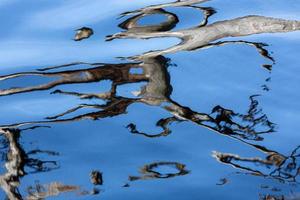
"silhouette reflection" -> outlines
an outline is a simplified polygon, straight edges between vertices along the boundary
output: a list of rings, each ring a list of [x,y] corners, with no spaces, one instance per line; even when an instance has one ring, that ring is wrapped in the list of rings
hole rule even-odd
[[[0,126],[0,132],[3,137],[1,144],[3,149],[9,149],[1,154],[5,159],[7,172],[0,177],[0,184],[9,199],[23,199],[17,188],[21,178],[28,173],[44,172],[58,168],[56,161],[43,161],[30,157],[35,154],[44,153],[48,155],[58,155],[54,152],[37,150],[26,152],[19,143],[20,133],[24,131],[21,127],[31,125],[29,129],[38,128],[42,125],[77,121],[87,119],[96,120],[126,114],[127,108],[134,103],[143,103],[150,106],[156,106],[168,112],[171,116],[157,120],[156,125],[163,130],[159,133],[150,134],[139,130],[133,122],[126,126],[131,133],[151,138],[167,136],[171,133],[170,123],[188,121],[222,135],[227,136],[266,154],[266,158],[246,158],[233,154],[214,152],[214,156],[219,162],[245,171],[251,174],[275,179],[285,182],[297,182],[297,177],[300,173],[299,162],[299,146],[294,150],[291,155],[287,156],[263,146],[251,143],[264,140],[263,134],[268,134],[275,131],[275,124],[270,121],[259,106],[258,101],[259,95],[253,95],[249,96],[250,104],[246,113],[239,113],[231,109],[217,105],[212,108],[210,114],[193,110],[171,98],[173,88],[170,82],[170,75],[168,71],[171,60],[165,57],[165,54],[178,52],[199,50],[231,44],[244,44],[256,48],[260,55],[270,60],[274,63],[275,61],[266,48],[267,44],[242,40],[230,41],[218,41],[223,38],[246,36],[252,34],[286,32],[300,30],[300,21],[286,20],[260,16],[246,16],[229,20],[219,21],[208,25],[209,17],[217,12],[212,8],[195,6],[208,0],[187,0],[151,6],[134,11],[123,13],[121,17],[132,15],[118,26],[125,31],[107,36],[106,41],[123,38],[136,38],[145,39],[161,37],[177,37],[182,41],[178,44],[163,50],[152,51],[128,58],[128,62],[116,64],[76,62],[37,70],[30,72],[23,72],[0,76],[0,81],[31,76],[56,78],[52,81],[43,84],[26,87],[10,88],[0,90],[0,96],[12,95],[20,93],[28,93],[56,88],[51,94],[68,95],[75,96],[81,99],[99,99],[105,102],[101,104],[80,104],[54,116],[48,116],[45,120],[21,122]],[[140,176],[129,176],[130,181],[147,179],[170,178],[188,174],[184,164],[176,162],[158,162],[143,166]],[[176,14],[163,10],[168,7],[187,7],[201,11],[204,17],[202,21],[195,27],[172,32],[179,20]],[[29,188],[29,196],[35,196],[39,198],[44,198],[68,191],[77,191],[80,187],[64,185],[58,182],[54,182],[47,186],[42,186],[38,184],[34,187]],[[103,93],[88,93],[84,91],[77,92],[60,90],[58,86],[70,84],[82,84],[105,81],[110,79],[111,83],[110,90]],[[146,83],[138,92],[134,93],[135,97],[131,98],[118,95],[119,86],[131,83],[142,83]],[[138,25],[139,20],[146,16],[150,16],[155,14],[166,16],[166,20],[156,25]],[[171,166],[177,168],[177,173],[161,173],[155,170],[162,166]],[[68,117],[71,113],[84,108],[93,108],[95,111]],[[257,164],[263,166],[270,172],[262,171],[256,168]],[[272,70],[272,65],[264,63],[263,67],[268,70]],[[64,69],[80,65],[81,69]],[[142,73],[131,73],[135,69],[141,69]],[[32,171],[25,172],[25,167],[29,167]],[[264,85],[264,90],[269,90],[268,86]],[[255,166],[247,166],[252,162]]]

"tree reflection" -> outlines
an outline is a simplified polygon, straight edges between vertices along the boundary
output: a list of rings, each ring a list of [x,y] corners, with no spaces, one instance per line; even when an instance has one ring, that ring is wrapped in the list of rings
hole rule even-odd
[[[3,153],[5,156],[5,162],[6,172],[0,176],[0,183],[2,188],[6,194],[9,199],[23,199],[18,189],[20,182],[20,178],[30,173],[46,172],[55,169],[59,167],[58,163],[55,161],[44,161],[31,157],[34,155],[43,153],[49,155],[57,155],[57,152],[47,151],[43,151],[39,149],[34,150],[27,152],[21,146],[19,141],[22,130],[18,129],[0,129],[0,133],[2,134],[2,143],[6,144],[7,152]],[[28,170],[25,169],[28,168]]]
[[[241,44],[254,47],[260,55],[274,63],[275,61],[266,48],[267,44],[242,40],[230,41],[218,41],[225,38],[245,36],[255,34],[285,32],[300,30],[300,22],[261,16],[246,16],[228,20],[220,21],[209,24],[209,17],[217,12],[211,7],[201,7],[195,4],[206,2],[208,0],[187,0],[151,6],[134,11],[123,13],[120,17],[129,16],[126,20],[119,25],[125,31],[107,36],[107,40],[126,38],[136,38],[145,39],[163,37],[177,37],[182,41],[178,44],[163,50],[152,51],[128,58],[128,62],[114,64],[77,62],[50,67],[31,72],[23,72],[0,76],[0,81],[30,76],[56,78],[52,81],[43,84],[26,87],[10,88],[0,90],[0,96],[12,95],[20,93],[28,93],[56,88],[51,94],[70,95],[85,99],[99,99],[105,102],[101,104],[90,103],[78,105],[54,116],[49,116],[44,120],[23,122],[0,126],[0,132],[3,137],[1,144],[2,149],[8,149],[8,151],[0,154],[5,158],[7,172],[0,177],[1,186],[10,199],[22,199],[18,189],[20,178],[29,173],[44,172],[58,168],[56,161],[42,161],[31,156],[43,153],[56,156],[55,152],[36,150],[25,152],[19,142],[20,134],[23,126],[29,125],[33,128],[39,128],[40,124],[52,124],[66,122],[70,122],[87,119],[96,120],[126,114],[127,108],[134,103],[143,103],[147,105],[160,107],[171,115],[160,120],[155,124],[163,130],[159,133],[151,134],[140,131],[134,123],[126,125],[131,133],[151,138],[155,138],[171,134],[170,123],[188,121],[222,135],[227,136],[266,154],[266,158],[246,158],[233,154],[214,152],[215,158],[222,163],[246,171],[251,174],[266,177],[271,177],[282,181],[297,182],[297,177],[300,173],[298,160],[299,156],[299,146],[294,150],[291,155],[287,156],[251,142],[264,140],[263,134],[275,132],[275,124],[271,122],[258,105],[258,95],[251,95],[249,108],[246,113],[239,113],[231,109],[217,105],[208,113],[193,110],[171,98],[173,88],[170,82],[170,75],[168,71],[170,64],[170,59],[166,58],[165,54],[178,52],[199,50],[231,44]],[[137,180],[163,178],[169,178],[188,174],[184,164],[173,162],[159,162],[143,166],[142,171],[142,176],[129,176],[130,181]],[[196,27],[175,31],[171,31],[179,21],[177,15],[164,9],[168,7],[186,7],[201,11],[205,17]],[[58,88],[62,85],[73,84],[82,84],[105,81],[110,79],[111,83],[110,90],[103,93],[92,93],[69,91],[64,91]],[[63,191],[71,191],[78,190],[77,186],[67,186],[56,182],[47,186],[36,185],[29,190],[31,196],[38,196],[45,197],[58,194]],[[131,83],[142,83],[146,84],[131,98],[118,95],[119,86]],[[138,25],[139,20],[146,16],[150,16],[156,14],[162,15],[167,18],[164,22],[154,25]],[[161,173],[155,169],[162,166],[172,166],[178,169],[178,173]],[[95,111],[68,117],[76,111],[86,108],[93,108]],[[264,166],[269,172],[256,169],[256,165]],[[272,70],[272,65],[264,63],[263,67],[268,70]],[[80,65],[81,69],[64,69]],[[135,69],[141,69],[142,73],[131,73]],[[90,28],[90,34],[82,35],[85,39],[93,32]],[[51,188],[56,188],[54,193],[49,192]],[[26,172],[25,167],[28,167],[31,171]],[[264,86],[264,90],[269,90],[268,86]],[[249,162],[255,166],[248,166]]]
[[[58,76],[62,78],[46,84],[36,86],[3,90],[3,95],[13,94],[21,92],[29,92],[39,90],[47,90],[57,85],[77,83],[82,83],[97,82],[105,80],[111,80],[112,82],[110,91],[103,93],[94,94],[90,93],[84,93],[56,90],[51,94],[57,94],[78,96],[82,99],[100,99],[106,102],[103,104],[81,104],[55,116],[48,117],[46,121],[25,122],[4,126],[5,128],[17,127],[30,124],[38,124],[66,122],[88,119],[96,120],[103,118],[116,116],[125,113],[129,105],[136,103],[142,103],[154,106],[158,106],[169,112],[172,116],[160,120],[155,124],[163,129],[162,133],[154,134],[149,134],[138,131],[136,125],[132,123],[127,126],[132,133],[142,135],[148,137],[155,137],[166,136],[172,132],[168,127],[169,123],[176,122],[189,121],[214,131],[221,134],[235,138],[240,138],[250,140],[262,140],[262,134],[273,132],[275,127],[273,123],[269,121],[267,117],[258,106],[257,95],[250,96],[250,105],[246,114],[236,113],[232,110],[224,108],[218,105],[213,108],[211,113],[204,113],[195,111],[188,107],[180,104],[171,98],[171,94],[173,89],[170,83],[170,75],[167,69],[171,60],[161,56],[153,58],[146,58],[137,63],[128,63],[113,65],[108,64],[87,69],[71,70],[67,70],[56,72],[28,72],[9,75],[3,78],[3,79],[29,75],[33,74],[39,76]],[[118,86],[130,83],[136,83],[142,81],[147,83],[142,87],[135,98],[130,98],[117,95]],[[69,118],[62,118],[82,108],[93,108],[100,111],[89,112]],[[131,74],[130,71],[136,68],[141,68],[144,72],[140,74]]]

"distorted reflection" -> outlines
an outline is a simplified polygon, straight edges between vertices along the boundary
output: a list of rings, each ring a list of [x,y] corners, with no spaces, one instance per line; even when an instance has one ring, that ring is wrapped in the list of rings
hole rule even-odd
[[[131,59],[139,59],[147,57],[155,57],[160,55],[164,55],[168,53],[174,53],[180,51],[187,51],[200,50],[230,44],[243,44],[251,46],[257,49],[260,54],[270,60],[274,63],[276,61],[270,55],[268,51],[264,48],[268,44],[241,40],[233,41],[216,41],[224,38],[245,36],[255,34],[264,33],[287,32],[300,30],[300,21],[278,19],[269,17],[251,15],[229,20],[220,21],[210,24],[208,22],[209,17],[216,13],[215,9],[208,7],[202,7],[193,5],[205,2],[208,0],[189,0],[185,1],[178,1],[171,3],[156,5],[147,7],[137,10],[121,14],[121,17],[129,15],[135,15],[119,25],[119,26],[127,31],[107,36],[107,40],[112,40],[118,38],[134,38],[145,39],[161,37],[175,37],[181,40],[179,44],[164,50],[151,51],[137,56],[131,57]],[[175,31],[169,31],[170,28],[175,26],[178,21],[176,17],[162,9],[169,7],[186,7],[193,8],[202,12],[205,18],[200,22],[198,26],[186,29]],[[168,16],[167,21],[155,26],[140,26],[137,22],[142,16],[153,14],[153,13],[157,14],[157,13]]]
[[[90,176],[91,182],[95,185],[101,185],[103,184],[103,180],[102,173],[96,170],[95,170],[91,172]]]
[[[141,176],[129,176],[129,181],[143,180],[152,179],[161,179],[170,178],[178,176],[182,176],[188,174],[189,172],[190,171],[186,170],[185,165],[177,162],[157,162],[146,165],[144,165],[140,170]],[[159,168],[163,167],[167,167],[165,166],[176,169],[178,171],[173,173],[169,172],[163,173],[164,172],[159,172]]]
[[[220,162],[224,164],[233,166],[234,167],[245,171],[251,174],[268,178],[269,177],[276,179],[282,182],[291,182],[298,183],[299,179],[300,171],[300,164],[299,166],[300,158],[300,146],[294,149],[290,155],[285,156],[277,152],[258,145],[254,145],[247,143],[250,145],[260,151],[261,151],[267,155],[264,159],[256,157],[249,158],[241,157],[239,155],[224,153],[217,152],[213,152],[213,156]],[[264,170],[257,170],[258,166],[263,166]]]
[[[267,195],[262,195],[261,197],[260,195],[260,200],[285,200],[284,196],[280,195],[281,196]]]
[[[163,109],[169,112],[172,116],[160,120],[155,124],[163,129],[162,133],[154,134],[149,134],[138,131],[136,125],[132,123],[127,126],[133,134],[138,134],[149,137],[157,137],[169,135],[171,131],[168,127],[170,123],[175,122],[190,121],[199,125],[210,129],[218,133],[232,137],[250,140],[262,140],[262,134],[273,132],[275,127],[273,123],[269,121],[267,117],[258,106],[257,95],[250,96],[250,105],[247,114],[236,113],[232,110],[224,108],[218,105],[213,108],[211,113],[204,113],[195,111],[186,106],[182,105],[175,101],[170,97],[173,88],[170,83],[170,75],[167,70],[170,60],[161,56],[153,58],[146,58],[138,63],[108,64],[86,69],[70,70],[55,72],[26,72],[2,76],[2,80],[30,75],[50,77],[58,77],[58,79],[46,84],[28,87],[7,89],[0,92],[0,95],[8,95],[25,92],[30,92],[40,90],[47,90],[63,84],[84,83],[97,82],[105,80],[111,80],[112,82],[110,91],[103,93],[82,93],[70,91],[55,90],[51,94],[57,94],[78,96],[82,99],[100,99],[105,101],[105,104],[81,104],[55,116],[46,117],[48,120],[42,121],[18,123],[2,127],[17,127],[30,124],[47,123],[54,123],[74,121],[85,119],[90,119],[94,120],[124,114],[129,105],[139,102],[154,106],[159,106]],[[148,82],[136,93],[136,98],[130,98],[117,96],[118,86],[129,83],[143,82]],[[61,118],[82,108],[94,108],[100,110],[79,115],[69,118]],[[141,68],[144,72],[140,74],[133,74],[129,72],[135,68]]]
[[[229,181],[227,178],[221,178],[219,183],[215,184],[217,185],[221,185],[219,186],[227,184]]]
[[[59,154],[57,152],[49,151],[45,151],[38,149],[33,150],[26,152],[22,147],[19,141],[21,134],[21,132],[25,130],[17,129],[0,129],[0,133],[2,134],[1,143],[5,145],[1,149],[3,155],[5,155],[5,164],[6,172],[0,176],[0,180],[1,186],[4,191],[9,199],[23,199],[19,192],[18,187],[20,184],[20,178],[28,174],[32,173],[45,172],[56,169],[59,167],[58,163],[55,161],[43,161],[32,157],[33,155],[42,153],[50,156],[54,156]]]
[[[77,192],[78,195],[82,195],[86,194],[86,192],[81,190],[79,186],[70,185],[66,185],[56,182],[55,182],[48,184],[43,185],[37,182],[34,186],[30,186],[27,188],[28,194],[28,195],[26,198],[26,199],[31,200],[46,199],[44,198],[50,197],[57,196],[61,194],[61,193],[72,192]]]
[[[70,122],[87,119],[96,120],[126,114],[127,108],[134,103],[143,103],[150,106],[156,106],[168,112],[170,116],[157,121],[155,125],[163,129],[160,133],[147,133],[140,131],[135,123],[131,123],[126,126],[132,134],[153,138],[168,136],[171,132],[170,123],[188,121],[222,135],[227,136],[266,154],[266,158],[245,158],[235,154],[215,152],[213,154],[216,159],[222,163],[242,170],[253,175],[276,179],[282,182],[298,182],[297,177],[300,173],[299,161],[300,153],[298,147],[288,156],[254,143],[264,139],[263,135],[275,132],[275,126],[263,112],[258,103],[259,94],[249,96],[250,104],[246,113],[239,113],[229,108],[225,108],[217,104],[212,108],[210,113],[195,111],[171,98],[173,88],[170,82],[170,74],[168,70],[171,60],[165,57],[165,54],[186,51],[200,50],[230,44],[244,44],[256,48],[260,55],[270,60],[273,65],[275,61],[266,48],[267,44],[263,43],[240,40],[232,41],[218,41],[223,38],[246,36],[252,34],[286,32],[300,30],[300,22],[261,16],[246,16],[228,20],[220,21],[209,24],[209,17],[217,12],[211,7],[201,7],[195,4],[206,2],[208,0],[187,0],[151,6],[134,11],[123,13],[121,17],[132,15],[118,26],[125,30],[107,37],[107,41],[123,38],[136,38],[145,39],[161,37],[175,37],[181,40],[179,44],[163,50],[152,51],[128,58],[128,62],[114,64],[77,62],[41,69],[30,72],[23,72],[0,76],[0,81],[32,76],[53,78],[55,79],[47,83],[33,86],[15,87],[0,90],[0,96],[12,95],[20,93],[28,93],[56,88],[51,94],[68,95],[79,97],[80,99],[91,100],[90,104],[80,104],[54,116],[48,116],[45,120],[21,122],[1,126],[0,131],[2,135],[1,146],[1,153],[5,158],[5,165],[7,172],[0,177],[1,186],[9,199],[23,199],[18,190],[20,178],[28,173],[43,172],[55,169],[59,166],[56,161],[42,161],[31,157],[35,154],[44,153],[48,155],[58,155],[54,152],[38,150],[26,152],[19,143],[20,133],[24,131],[23,126],[34,126],[26,129],[40,128],[40,125]],[[130,181],[149,179],[162,179],[185,175],[190,172],[185,169],[185,165],[177,162],[157,162],[144,166],[141,170],[141,176],[129,176]],[[204,17],[202,21],[196,27],[175,31],[171,31],[179,21],[177,15],[164,9],[168,7],[187,7],[201,11]],[[47,185],[36,184],[36,186],[28,188],[29,199],[44,198],[57,195],[63,192],[80,191],[79,186],[65,185],[58,182],[54,182]],[[110,79],[111,83],[110,90],[103,93],[90,93],[83,91],[64,91],[57,87],[68,84],[82,84],[105,81]],[[142,83],[146,83],[138,92],[134,92],[135,97],[131,98],[118,95],[119,86],[131,83]],[[155,25],[139,25],[139,22],[144,16],[161,15],[165,16],[165,21]],[[92,29],[84,27],[78,31],[75,40],[85,39],[93,34]],[[103,183],[101,172],[93,171],[91,175],[92,184],[99,185]],[[86,108],[92,108],[96,111],[67,117],[74,112]],[[165,173],[159,171],[160,168],[165,166],[177,169],[174,173],[169,172]],[[271,71],[272,64],[263,64],[264,68]],[[219,186],[226,184],[228,180],[224,178],[220,180]],[[81,192],[81,194],[97,194],[99,190],[92,192]],[[105,102],[96,104],[92,99],[99,99]],[[276,199],[277,197],[266,196],[262,199]],[[80,67],[80,69],[64,69],[73,66]],[[263,90],[270,91],[267,85],[263,85]],[[263,166],[265,170],[256,169],[258,165]],[[26,173],[25,167],[33,170]],[[140,70],[140,73],[131,73],[135,70]],[[129,183],[123,186],[128,187]]]
[[[81,28],[76,30],[76,34],[74,40],[74,41],[78,41],[89,38],[90,36],[94,34],[92,29],[87,27],[83,27]]]
[[[279,195],[270,195],[272,194],[262,195],[262,193],[259,197],[259,200],[298,200],[299,198],[299,196],[298,195],[294,196],[296,195],[289,196]]]

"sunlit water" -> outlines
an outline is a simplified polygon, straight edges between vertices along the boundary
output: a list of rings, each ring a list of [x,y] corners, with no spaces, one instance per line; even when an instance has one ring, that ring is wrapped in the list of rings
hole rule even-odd
[[[24,199],[49,191],[49,184],[55,187],[48,199],[206,199],[210,200],[225,199],[233,200],[244,199],[262,199],[268,195],[280,198],[295,199],[300,198],[299,179],[299,129],[300,95],[299,91],[300,82],[298,61],[300,40],[300,32],[253,35],[233,39],[267,43],[271,45],[265,48],[270,51],[276,62],[270,71],[261,65],[273,63],[259,54],[256,49],[246,45],[235,44],[195,51],[180,51],[152,61],[141,60],[168,70],[160,72],[164,78],[168,79],[164,93],[169,93],[170,101],[161,101],[162,106],[156,106],[153,102],[127,101],[133,99],[142,86],[147,86],[148,80],[129,81],[125,77],[123,82],[118,86],[111,115],[106,113],[97,120],[75,118],[90,113],[98,112],[99,108],[87,106],[64,115],[61,119],[76,119],[61,123],[34,123],[16,128],[21,129],[21,137],[17,140],[27,159],[27,165],[23,167],[26,174],[20,177],[19,191]],[[147,66],[140,68],[130,68],[140,62],[116,58],[137,55],[152,50],[164,49],[180,42],[178,38],[155,38],[147,40],[131,39],[122,39],[105,42],[105,36],[120,32],[118,24],[129,18],[116,19],[120,13],[130,11],[150,5],[167,2],[158,0],[136,1],[113,0],[108,2],[98,1],[59,1],[37,2],[32,0],[27,2],[0,0],[1,31],[0,48],[0,76],[16,73],[32,71],[46,67],[75,62],[104,63],[112,63],[93,66],[83,64],[40,73],[53,73],[97,67],[107,67],[112,75],[118,72],[113,64],[118,64],[123,68],[130,67],[129,74],[142,75]],[[105,100],[98,98],[84,99],[74,96],[50,93],[56,90],[90,94],[107,92],[117,80],[108,80],[108,75],[100,82],[67,84],[41,91],[32,91],[0,97],[0,126],[26,122],[47,121],[45,117],[54,116],[82,104],[104,105]],[[266,115],[267,119],[261,123],[272,122],[272,131],[262,134],[263,140],[245,134],[246,138],[226,136],[224,132],[224,120],[219,124],[210,122],[197,124],[190,119],[182,122],[180,116],[166,126],[172,131],[155,137],[148,137],[162,132],[162,128],[156,126],[157,121],[173,116],[171,111],[164,108],[165,104],[173,106],[174,101],[181,105],[183,110],[187,107],[194,111],[212,116],[217,116],[211,111],[218,105],[235,113],[246,116],[251,102],[258,102],[257,111],[262,110],[259,116]],[[209,24],[218,21],[253,14],[299,20],[300,5],[291,0],[253,1],[224,2],[219,0],[214,0],[200,5],[215,8],[217,13],[209,18]],[[164,10],[177,15],[179,21],[174,30],[178,30],[195,26],[205,17],[202,13],[190,7],[171,7]],[[28,75],[21,77],[0,81],[0,90],[16,87],[35,86],[57,80],[62,77]],[[94,33],[90,38],[77,42],[73,41],[75,29],[87,26],[93,29]],[[262,161],[266,161],[268,156],[275,154],[286,161],[280,165],[282,174],[280,178],[270,172],[279,168],[275,163],[264,165]],[[8,147],[3,135],[1,138],[4,142],[0,144],[2,157],[0,173],[5,175]],[[152,25],[164,21],[164,16],[146,16],[139,24]],[[103,185],[93,185],[89,174],[94,170],[102,172]],[[216,158],[217,152],[227,158],[219,163]],[[258,131],[269,129],[267,125],[258,123]],[[232,120],[244,125],[239,116],[232,116]],[[46,126],[33,129],[22,130],[36,125]],[[0,199],[4,199],[7,193],[0,191]],[[86,73],[76,74],[79,78],[85,78]],[[114,107],[114,105],[124,106],[124,110]],[[216,130],[203,126],[208,124]],[[287,167],[288,162],[296,165]],[[291,178],[286,174],[295,174]]]

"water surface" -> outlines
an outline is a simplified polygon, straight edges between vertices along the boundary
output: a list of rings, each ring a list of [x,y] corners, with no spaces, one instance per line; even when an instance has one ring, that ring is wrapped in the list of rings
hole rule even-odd
[[[222,38],[197,47],[196,52],[188,47],[169,52],[160,51],[178,44],[182,38],[164,37],[172,31],[187,30],[193,26],[200,31],[218,21],[251,15],[257,15],[294,20],[299,20],[298,10],[300,6],[291,0],[263,2],[257,1],[222,2],[218,0],[180,6],[175,3],[159,9],[148,8],[137,12],[127,13],[147,6],[168,2],[155,0],[138,2],[114,0],[109,2],[96,1],[92,2],[78,1],[27,2],[11,1],[0,2],[0,14],[2,21],[0,60],[1,67],[0,90],[1,169],[1,198],[22,199],[178,199],[299,199],[299,191],[299,127],[300,96],[297,91],[300,81],[297,75],[300,71],[297,64],[300,40],[299,32],[280,33],[280,27],[272,34],[265,30],[264,34]],[[94,33],[88,38],[77,42],[73,40],[76,28],[91,27]],[[101,181],[96,184],[91,177],[92,171],[100,172]],[[223,41],[238,41],[224,46]],[[122,12],[130,15],[117,19]],[[152,36],[146,40],[138,39]]]

